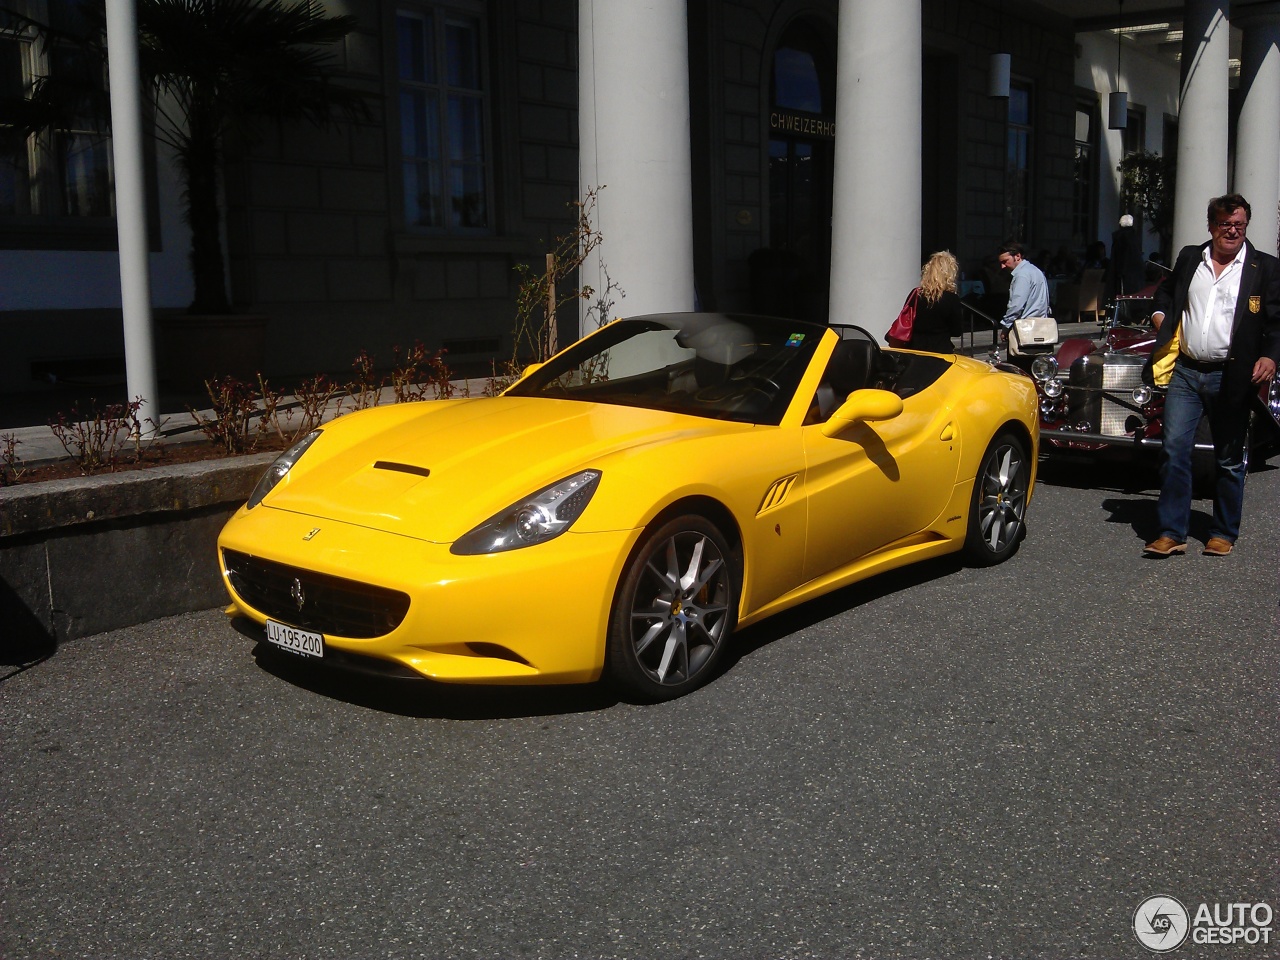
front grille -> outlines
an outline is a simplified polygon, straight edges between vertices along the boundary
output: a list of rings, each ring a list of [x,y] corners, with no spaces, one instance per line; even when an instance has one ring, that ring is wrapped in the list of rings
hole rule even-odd
[[[358,639],[368,639],[388,634],[398,627],[408,612],[411,598],[405,593],[319,573],[247,555],[237,551],[223,550],[223,559],[231,585],[245,602],[271,619],[296,627],[336,636]]]
[[[1109,436],[1127,436],[1134,432],[1126,425],[1129,418],[1141,414],[1140,408],[1132,400],[1132,390],[1141,384],[1141,373],[1145,358],[1121,354],[1091,354],[1076,361],[1071,367],[1068,379],[1069,402],[1068,407],[1068,420],[1073,427],[1085,423],[1090,431]]]

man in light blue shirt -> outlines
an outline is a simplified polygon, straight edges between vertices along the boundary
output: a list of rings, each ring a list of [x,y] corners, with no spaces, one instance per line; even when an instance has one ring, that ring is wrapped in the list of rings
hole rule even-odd
[[[1030,261],[1024,259],[1022,246],[1017,243],[1009,243],[1001,248],[999,259],[1000,268],[1012,271],[1008,303],[1001,325],[1006,332],[1012,327],[1015,321],[1022,318],[1051,316],[1049,300],[1049,287],[1044,273]]]

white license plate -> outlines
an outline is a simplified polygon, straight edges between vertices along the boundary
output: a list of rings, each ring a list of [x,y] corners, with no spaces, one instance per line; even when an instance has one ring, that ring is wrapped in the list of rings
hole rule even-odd
[[[268,642],[285,650],[304,656],[324,657],[324,643],[322,634],[297,629],[268,619],[266,623],[266,635]]]

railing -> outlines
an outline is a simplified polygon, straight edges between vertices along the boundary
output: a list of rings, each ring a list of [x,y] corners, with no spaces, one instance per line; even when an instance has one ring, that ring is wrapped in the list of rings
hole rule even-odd
[[[970,313],[968,326],[969,346],[973,350],[976,346],[975,337],[976,333],[972,314],[976,315],[984,320],[991,328],[991,349],[993,354],[997,353],[999,342],[998,332],[1000,328],[1000,322],[966,301],[962,300],[962,304]],[[961,340],[963,345],[964,336],[962,333]]]

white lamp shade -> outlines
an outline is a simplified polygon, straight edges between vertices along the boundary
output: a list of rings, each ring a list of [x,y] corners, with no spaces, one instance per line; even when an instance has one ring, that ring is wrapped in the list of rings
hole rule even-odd
[[[1007,53],[996,53],[991,55],[989,65],[988,88],[988,97],[993,98],[1008,98],[1010,94],[1010,77],[1011,55]]]
[[[1108,128],[1113,129],[1124,129],[1127,125],[1127,93],[1118,91],[1109,94],[1108,105]]]

